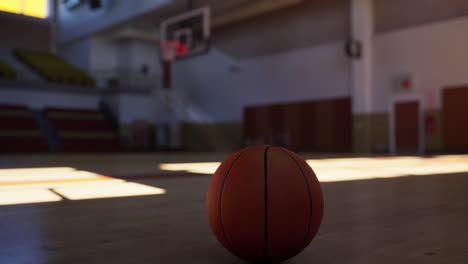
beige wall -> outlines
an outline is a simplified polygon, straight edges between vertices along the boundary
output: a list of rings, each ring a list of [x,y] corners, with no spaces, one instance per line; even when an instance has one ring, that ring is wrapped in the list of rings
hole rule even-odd
[[[182,129],[182,135],[183,149],[187,151],[225,151],[230,152],[243,148],[243,138],[242,123],[184,123]],[[386,113],[374,113],[370,114],[359,114],[354,116],[353,147],[353,152],[358,153],[388,153],[389,145],[389,115]],[[424,117],[431,115],[435,117],[436,129],[431,132],[425,131],[425,147],[426,153],[436,153],[442,151],[441,134],[441,111],[437,109],[425,111]],[[120,138],[125,150],[135,150],[135,143],[133,140],[133,133],[130,125],[120,125]],[[153,144],[155,143],[153,138]]]
[[[304,2],[293,6],[256,17],[215,30],[213,43],[215,47],[228,55],[238,59],[243,59],[279,53],[291,50],[303,48],[335,41],[343,40],[348,36],[349,28],[349,0],[304,0]]]
[[[389,114],[384,112],[379,113],[365,114],[359,114],[354,116],[353,145],[353,151],[357,153],[388,153],[389,147],[389,124],[390,126]],[[425,140],[424,142],[425,146],[424,148],[426,153],[433,153],[443,151],[442,146],[441,127],[442,123],[441,116],[441,112],[438,108],[434,110],[426,110],[424,113],[424,118],[431,116],[435,117],[435,130],[428,132],[425,128],[424,135]]]
[[[242,127],[241,123],[184,123],[182,129],[183,145],[183,149],[187,151],[235,151],[243,147],[242,138]]]
[[[388,113],[373,113],[371,114],[360,114],[354,115],[353,120],[353,152],[359,153],[388,152],[389,144],[389,138],[388,131],[389,126]]]
[[[380,33],[381,32],[405,28],[447,20],[468,15],[468,1],[464,0],[375,0],[375,16],[376,32]]]
[[[429,152],[437,152],[441,151],[443,147],[442,144],[442,114],[441,110],[436,109],[434,110],[427,110],[425,113],[425,118],[431,116],[435,118],[435,130],[431,131],[426,130],[425,135],[425,147],[428,153]]]

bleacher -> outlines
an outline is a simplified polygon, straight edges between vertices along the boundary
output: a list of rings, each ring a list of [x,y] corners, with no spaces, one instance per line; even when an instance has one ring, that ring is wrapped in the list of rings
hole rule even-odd
[[[20,49],[14,49],[14,55],[20,60],[48,81],[57,83],[61,83],[75,85],[94,86],[95,82],[88,74],[80,70],[60,57],[50,53],[44,52]]]
[[[78,109],[48,108],[44,110],[55,129],[64,151],[69,152],[112,152],[119,151],[120,149],[117,136],[108,122],[98,110]]]
[[[46,140],[42,134],[40,129],[33,115],[32,111],[25,106],[15,105],[0,105],[0,152],[45,152],[49,150],[49,148]]]
[[[0,60],[0,78],[9,79],[14,79],[16,75],[16,73],[14,69],[4,61]]]

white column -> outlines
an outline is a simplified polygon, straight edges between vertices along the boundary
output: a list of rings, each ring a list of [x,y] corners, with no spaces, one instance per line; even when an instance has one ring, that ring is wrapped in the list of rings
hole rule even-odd
[[[370,113],[372,109],[373,67],[373,46],[374,24],[373,0],[351,0],[351,34],[353,39],[360,42],[362,45],[362,54],[361,58],[352,60],[352,91],[353,113]]]

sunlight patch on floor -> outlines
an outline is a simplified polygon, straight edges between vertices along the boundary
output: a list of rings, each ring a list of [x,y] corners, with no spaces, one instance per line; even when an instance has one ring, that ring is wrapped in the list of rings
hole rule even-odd
[[[73,200],[108,198],[165,194],[167,190],[159,188],[136,183],[101,175],[87,171],[82,171],[68,167],[57,167],[53,168],[32,168],[10,169],[0,169],[0,205],[10,205],[63,201],[62,196],[66,199]]]
[[[338,159],[310,159],[306,161],[314,170],[321,182],[329,182],[353,180],[361,180],[379,178],[393,178],[413,175],[418,176],[440,174],[459,173],[468,172],[468,155],[454,155],[449,157],[445,156],[439,156],[427,158],[425,157],[397,157],[375,158],[360,158]]]
[[[62,199],[61,197],[46,189],[37,189],[35,190],[0,190],[0,205],[5,205],[24,204],[35,203],[52,202],[61,201]]]
[[[213,174],[219,166],[221,162],[201,162],[197,163],[176,163],[160,164],[159,167],[160,170],[173,171],[184,171],[192,173],[211,174]]]
[[[426,175],[456,173],[468,172],[468,155],[446,155],[448,156],[422,157],[407,157],[403,156],[399,157],[367,158],[348,158],[326,159],[309,159],[305,161],[312,167],[318,178],[322,182],[329,182],[353,180],[360,180],[378,178],[389,178],[413,175]],[[158,169],[169,171],[185,171],[191,173],[213,174],[221,163],[218,162],[204,162],[200,163],[176,163],[160,164]]]
[[[165,194],[166,190],[159,188],[136,183],[124,182],[119,183],[115,183],[104,186],[89,185],[87,186],[66,186],[53,189],[68,199],[72,200],[95,199],[102,198],[125,197],[133,196],[154,195]]]
[[[76,170],[76,169],[69,167],[57,167],[55,168],[31,168],[9,169],[0,169],[0,186],[3,185],[29,184],[34,183],[58,182],[71,181],[69,182],[83,181],[92,180],[90,181],[99,180],[106,180],[109,178],[92,172]]]

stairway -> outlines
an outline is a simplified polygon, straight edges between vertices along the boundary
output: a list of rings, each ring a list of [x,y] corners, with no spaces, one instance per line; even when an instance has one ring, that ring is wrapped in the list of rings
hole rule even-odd
[[[34,83],[40,82],[45,83],[46,81],[37,73],[31,69],[17,58],[14,56],[12,51],[10,49],[10,51],[2,53],[0,53],[0,60],[2,60],[9,64],[16,72],[16,79],[21,81],[32,82],[36,82]]]
[[[40,110],[32,110],[33,114],[37,122],[42,133],[46,139],[49,146],[50,151],[55,152],[63,151],[62,150],[63,148],[58,137],[56,133],[56,131],[44,111]]]

